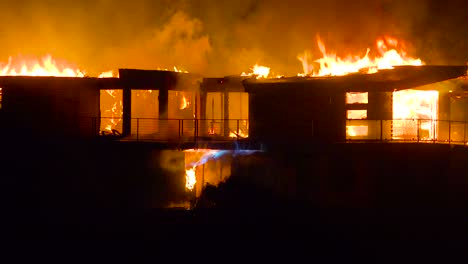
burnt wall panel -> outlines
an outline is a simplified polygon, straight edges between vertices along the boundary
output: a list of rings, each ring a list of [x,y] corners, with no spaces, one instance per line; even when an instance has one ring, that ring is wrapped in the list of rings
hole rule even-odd
[[[439,96],[439,121],[440,119],[438,126],[439,131],[438,132],[438,139],[441,140],[449,140],[450,124],[446,121],[450,120],[451,116],[450,109],[451,111],[450,103],[451,105],[451,98],[450,98],[448,93],[440,93]]]
[[[373,135],[378,138],[386,139],[390,139],[392,136],[392,124],[391,120],[393,119],[393,92],[369,92],[368,97],[367,115],[367,119],[372,120],[378,120],[377,122],[368,122],[369,128],[369,135]]]
[[[5,85],[4,90],[5,97],[4,104],[4,115],[7,120],[7,127],[14,133],[23,133],[34,136],[55,138],[66,137],[85,137],[97,134],[98,127],[93,123],[93,117],[99,116],[99,89],[86,82],[78,80],[70,79],[48,78],[50,79],[44,79],[21,81]]]
[[[331,92],[324,89],[316,89],[301,85],[296,86],[289,84],[286,87],[281,85],[275,87],[274,85],[260,88],[249,94],[249,106],[250,138],[254,140],[266,143],[270,145],[299,146],[304,143],[317,140],[322,141],[340,141],[345,139],[345,96],[344,92]]]

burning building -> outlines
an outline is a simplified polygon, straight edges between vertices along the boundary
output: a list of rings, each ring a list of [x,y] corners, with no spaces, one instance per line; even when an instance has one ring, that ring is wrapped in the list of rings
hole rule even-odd
[[[243,82],[250,96],[249,100],[250,139],[267,143],[299,146],[304,143],[313,141],[340,142],[353,139],[386,140],[404,139],[409,140],[425,139],[436,140],[448,140],[448,128],[440,120],[451,121],[449,100],[453,92],[454,85],[442,86],[430,85],[436,83],[466,75],[467,66],[401,66],[394,69],[382,70],[373,74],[351,74],[343,76],[298,78],[264,79],[265,80],[250,79]],[[425,112],[422,114],[413,114],[421,111]]]
[[[232,148],[243,139],[248,142],[261,143],[272,149],[307,151],[313,143],[336,143],[354,141],[399,141],[466,142],[468,112],[466,102],[466,79],[458,78],[467,74],[467,66],[426,66],[418,59],[413,59],[386,47],[384,42],[377,42],[382,56],[371,60],[367,54],[350,62],[344,61],[329,52],[319,43],[324,58],[318,60],[320,71],[309,65],[307,56],[300,57],[304,72],[295,77],[270,76],[269,68],[255,65],[250,73],[220,78],[208,78],[182,71],[120,69],[117,74],[105,73],[98,78],[88,77],[78,71],[46,71],[38,77],[27,71],[5,71],[3,75],[21,75],[0,77],[0,100],[3,130],[26,131],[39,137],[87,139],[97,137],[116,139],[117,145],[107,146],[115,155],[100,151],[94,151],[108,157],[107,162],[123,161],[111,170],[123,178],[132,176],[134,167],[143,175],[173,175],[156,179],[171,182],[177,200],[184,200],[185,190],[199,196],[205,183],[217,184],[231,175],[231,170],[243,171],[242,162],[232,166],[234,153],[219,156],[222,150],[200,149],[213,142],[229,143],[220,148]],[[130,145],[135,141],[148,141],[173,144],[150,144]],[[164,148],[179,149],[196,148],[190,151],[160,151]],[[298,168],[289,168],[286,174],[292,173],[292,178],[300,176],[293,173]],[[139,152],[138,156],[124,155],[128,151]],[[392,39],[386,39],[387,46],[396,44]],[[181,142],[195,143],[182,146]],[[156,189],[161,192],[163,183]],[[281,179],[288,183],[293,179]],[[249,158],[236,157],[244,161]]]

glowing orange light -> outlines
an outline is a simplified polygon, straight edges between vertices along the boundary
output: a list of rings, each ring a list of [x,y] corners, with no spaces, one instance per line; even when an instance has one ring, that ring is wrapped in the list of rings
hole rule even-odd
[[[349,55],[343,58],[339,57],[335,53],[327,51],[324,44],[320,38],[318,38],[317,42],[319,49],[322,54],[322,57],[313,61],[319,65],[318,70],[313,65],[309,63],[310,55],[306,52],[297,56],[303,66],[303,73],[297,74],[300,76],[335,76],[346,75],[351,73],[364,72],[369,74],[374,73],[381,69],[392,69],[393,66],[408,65],[418,66],[423,64],[422,60],[408,57],[405,50],[399,47],[399,42],[395,38],[387,37],[376,40],[376,45],[379,55],[374,58],[370,58],[369,54],[370,50],[369,47],[363,57]]]

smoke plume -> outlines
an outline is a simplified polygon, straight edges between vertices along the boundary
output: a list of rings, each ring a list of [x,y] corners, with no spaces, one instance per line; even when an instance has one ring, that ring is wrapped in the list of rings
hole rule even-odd
[[[0,7],[2,18],[0,39],[2,46],[0,53],[0,61],[8,61],[8,56],[20,54],[40,56],[50,53],[54,56],[74,63],[94,76],[103,71],[119,68],[135,68],[150,69],[175,67],[209,76],[221,76],[245,72],[256,63],[270,66],[274,73],[293,75],[303,70],[297,55],[308,49],[314,58],[320,56],[316,43],[316,35],[320,36],[329,50],[343,56],[349,53],[364,55],[367,47],[374,48],[375,39],[384,35],[391,35],[404,41],[411,57],[419,57],[428,64],[465,64],[468,60],[467,4],[462,0],[421,0],[409,1],[387,0],[359,0],[355,1],[337,0],[289,0],[240,0],[236,1],[190,0],[102,0],[90,1],[28,0],[14,1],[1,1]]]

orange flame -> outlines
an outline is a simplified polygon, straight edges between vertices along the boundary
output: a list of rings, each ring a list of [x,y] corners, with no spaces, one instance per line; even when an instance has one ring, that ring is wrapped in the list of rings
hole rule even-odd
[[[180,110],[182,110],[188,108],[190,104],[190,100],[189,102],[186,97],[183,94],[182,101],[180,106]]]
[[[196,180],[196,166],[194,166],[191,168],[186,170],[186,172],[185,176],[186,182],[185,187],[189,190],[193,190],[197,181]]]
[[[256,76],[257,79],[262,78],[268,78],[268,77],[270,73],[270,68],[265,66],[261,66],[257,64],[256,64],[251,68],[251,72],[249,73],[242,72],[241,75],[242,76]]]
[[[39,60],[35,59],[29,60],[22,58],[16,57],[18,58],[9,57],[8,63],[4,64],[0,64],[0,76],[46,76],[69,77],[86,77],[83,71],[66,66],[58,65],[51,55],[47,54]]]
[[[106,71],[101,73],[98,77],[99,78],[119,78],[119,73],[114,73],[114,71],[110,70],[111,71]]]
[[[105,119],[101,121],[105,123],[104,126],[103,124],[105,130],[110,131],[112,131],[122,119],[123,110],[122,105],[123,105],[122,100],[117,100],[117,91],[115,90],[105,90],[106,93],[110,95],[113,99],[114,102],[111,109],[104,109],[103,112],[106,113],[110,113],[110,119]],[[99,78],[114,78],[112,77],[118,78],[119,76],[118,72],[114,74],[114,71],[110,70],[111,71],[106,71],[101,73],[98,77]]]
[[[188,71],[184,70],[182,70],[178,68],[175,66],[174,65],[172,70],[170,70],[166,68],[162,68],[158,67],[157,70],[164,71],[169,71],[183,73],[189,73]]]
[[[248,133],[245,133],[241,130],[238,131],[240,132],[230,131],[230,133],[229,137],[234,138],[238,138],[236,137],[243,138],[248,138]]]
[[[314,61],[320,65],[317,71],[314,66],[315,65],[309,64],[309,54],[306,52],[298,56],[303,66],[303,73],[297,74],[300,76],[339,76],[363,71],[369,74],[374,73],[381,69],[392,69],[393,66],[408,65],[418,66],[423,64],[422,60],[408,57],[405,50],[399,46],[399,42],[397,39],[390,37],[386,37],[377,40],[376,45],[379,56],[372,58],[369,57],[370,48],[368,48],[364,57],[347,55],[345,58],[338,57],[335,53],[327,52],[324,44],[319,37],[317,41],[319,49],[323,57]]]

